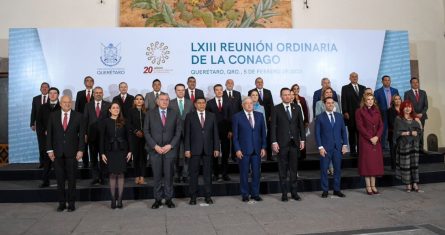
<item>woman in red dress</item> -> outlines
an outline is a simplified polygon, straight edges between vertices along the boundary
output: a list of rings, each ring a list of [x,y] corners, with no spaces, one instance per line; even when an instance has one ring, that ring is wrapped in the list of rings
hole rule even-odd
[[[375,178],[378,176],[382,176],[384,172],[383,163],[383,156],[380,137],[383,131],[383,122],[373,94],[365,94],[362,99],[360,107],[356,112],[355,117],[356,117],[357,129],[359,133],[359,156],[358,165],[359,175],[364,176],[366,184],[366,191],[368,195],[380,194],[375,185]]]

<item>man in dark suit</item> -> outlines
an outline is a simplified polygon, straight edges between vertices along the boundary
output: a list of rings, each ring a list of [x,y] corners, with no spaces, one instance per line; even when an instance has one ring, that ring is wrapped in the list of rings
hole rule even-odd
[[[155,201],[151,209],[158,209],[162,204],[162,198],[165,197],[166,201],[165,203],[169,209],[176,207],[172,200],[173,194],[173,165],[177,152],[181,136],[181,125],[179,113],[169,108],[169,96],[166,94],[160,94],[157,100],[158,109],[149,110],[145,117],[144,128],[144,133],[147,144],[146,147],[149,153],[153,172],[154,184],[154,195]]]
[[[51,113],[61,110],[58,98],[59,94],[59,90],[55,87],[51,87],[48,92],[49,102],[41,106],[37,116],[36,123],[36,130],[39,134],[44,135],[46,140],[47,131],[48,121],[50,117]],[[44,149],[45,154],[43,163],[43,167],[42,182],[39,186],[41,188],[49,187],[50,184],[49,179],[49,174],[52,167],[52,161],[48,156],[46,152],[46,142],[45,140],[44,146],[45,144],[45,151]]]
[[[186,98],[192,101],[192,104],[196,98],[201,97],[205,97],[204,94],[205,93],[201,90],[196,88],[196,81],[195,77],[191,76],[187,78],[187,84],[188,88],[186,90],[185,94],[185,98]]]
[[[202,159],[203,165],[204,191],[205,201],[208,204],[213,204],[213,200],[211,198],[211,193],[212,181],[211,176],[212,166],[212,159],[219,158],[219,139],[217,121],[214,114],[206,110],[206,100],[202,97],[197,97],[194,105],[196,110],[189,113],[186,118],[184,128],[185,133],[184,148],[186,157],[190,159],[190,184],[189,189],[191,198],[189,204],[192,205],[196,205],[196,198],[198,191],[198,179],[200,163]]]
[[[71,212],[75,210],[76,175],[77,163],[82,157],[84,149],[84,143],[85,127],[82,115],[71,109],[72,105],[72,99],[68,96],[62,96],[61,101],[61,110],[52,113],[49,120],[47,130],[47,152],[50,159],[54,162],[58,188],[58,195],[59,205],[56,211],[61,212],[66,209],[66,204],[68,201],[68,211]],[[68,190],[65,196],[65,181],[68,180]]]
[[[228,100],[223,98],[223,86],[220,84],[215,84],[214,89],[215,97],[207,102],[206,110],[215,114],[218,126],[219,138],[221,146],[222,157],[221,160],[221,167],[219,164],[219,158],[213,158],[213,167],[214,181],[219,180],[230,181],[230,177],[228,175],[228,160],[230,152],[230,140],[232,136],[231,127],[231,122],[230,118],[232,115],[232,104]]]
[[[332,97],[328,97],[323,101],[327,110],[316,117],[315,132],[316,141],[320,154],[320,166],[321,178],[322,198],[327,198],[329,188],[327,171],[329,167],[331,160],[334,167],[334,177],[333,194],[340,197],[345,197],[345,195],[340,191],[342,154],[345,154],[347,150],[347,142],[348,144],[346,129],[342,115],[334,111],[334,100]]]
[[[263,78],[259,77],[255,79],[255,84],[256,88],[253,89],[248,92],[248,96],[250,96],[253,90],[257,90],[257,91],[259,95],[259,103],[263,106],[265,110],[265,114],[267,130],[270,130],[271,114],[272,109],[274,105],[273,98],[270,90],[264,88],[264,83]],[[272,160],[272,152],[270,147],[271,145],[270,134],[268,131],[267,138],[267,156],[268,160]]]
[[[329,78],[322,78],[321,83],[322,88],[315,91],[313,95],[313,101],[312,105],[313,111],[314,116],[315,116],[316,110],[316,103],[320,100],[321,100],[322,93],[323,89],[330,87],[331,87],[331,84]],[[338,98],[337,94],[333,89],[333,97],[336,102],[338,102]]]
[[[365,89],[363,85],[358,84],[358,73],[352,72],[349,77],[350,84],[346,85],[342,87],[341,96],[341,107],[345,122],[348,127],[348,131],[349,145],[351,155],[358,156],[359,147],[358,146],[358,134],[356,126],[355,115],[355,111],[360,107],[360,103],[364,93]]]
[[[191,112],[193,105],[189,99],[185,99],[185,85],[180,83],[175,86],[176,98],[171,100],[169,106],[180,115],[181,125],[182,126],[184,125],[184,121],[188,113]],[[188,181],[189,173],[188,169],[188,165],[189,160],[184,157],[184,129],[182,129],[180,144],[179,148],[177,148],[178,152],[177,157],[175,161],[176,173],[177,175],[174,182],[181,183],[179,182],[187,183]]]
[[[234,90],[234,81],[231,79],[227,79],[225,84],[226,88],[224,91],[223,95],[224,99],[227,99],[232,105],[233,114],[242,111],[242,100],[241,93],[238,91]]]
[[[301,199],[297,192],[297,179],[298,159],[300,155],[300,150],[304,149],[306,136],[301,108],[296,105],[291,105],[291,96],[289,88],[282,88],[280,92],[282,103],[275,106],[272,112],[272,117],[270,133],[271,133],[272,149],[278,156],[278,162],[280,183],[282,194],[282,201],[288,201],[288,172],[290,172],[290,177],[289,179],[291,187],[290,191],[293,199],[300,201]]]
[[[155,109],[157,107],[156,104],[157,103],[156,100],[160,94],[165,94],[161,90],[162,85],[160,80],[158,79],[154,79],[152,83],[153,92],[146,93],[145,97],[145,101],[146,109],[149,110]]]
[[[405,92],[404,96],[404,100],[410,100],[413,105],[414,112],[417,114],[417,118],[419,118],[422,124],[422,128],[424,128],[426,119],[428,119],[427,113],[428,107],[428,100],[427,95],[425,91],[420,89],[419,80],[418,78],[414,77],[410,78],[411,89]],[[423,135],[423,131],[420,137],[420,150],[424,152],[423,144],[424,146]]]
[[[249,194],[254,201],[263,201],[259,194],[260,180],[261,158],[266,155],[266,128],[263,114],[255,111],[253,111],[253,100],[249,97],[244,98],[242,103],[243,111],[234,114],[232,119],[233,143],[238,160],[240,173],[240,189],[243,202],[249,202]],[[248,180],[249,176],[249,168],[251,172],[252,179],[251,184],[251,189],[249,192],[249,184]]]
[[[93,175],[93,179],[90,185],[101,184],[105,184],[106,170],[106,165],[101,159],[99,155],[100,133],[100,128],[99,128],[101,120],[102,120],[109,116],[109,109],[111,104],[103,99],[103,89],[98,86],[93,89],[94,100],[86,104],[85,109],[83,114],[86,124],[87,129],[85,139],[89,146],[91,166],[92,171]]]
[[[387,140],[388,120],[388,112],[391,106],[391,101],[393,96],[395,95],[399,95],[399,94],[398,90],[392,87],[391,86],[391,80],[390,76],[386,75],[384,75],[381,80],[383,86],[375,91],[374,94],[377,103],[381,114],[382,116],[382,120],[384,124],[384,129],[382,137],[381,136],[383,148],[388,146]]]
[[[227,79],[225,84],[226,88],[226,89],[223,94],[223,99],[228,100],[231,104],[232,111],[230,116],[227,119],[232,120],[232,115],[243,110],[242,105],[242,100],[241,93],[238,91],[234,90],[234,81],[231,79]],[[234,162],[236,160],[232,137],[230,137],[230,145],[231,157]]]
[[[40,107],[44,104],[48,102],[48,91],[50,87],[49,83],[43,82],[40,87],[41,94],[37,96],[33,97],[30,124],[32,131],[36,131],[36,120]],[[46,139],[45,135],[42,135],[42,133],[36,132],[38,142],[39,154],[39,168],[42,168],[43,166],[44,159],[46,155],[45,150],[45,143]]]
[[[85,109],[85,105],[92,100],[93,96],[93,92],[94,80],[91,76],[86,76],[84,79],[85,90],[78,91],[76,96],[75,105],[75,111],[81,113],[83,113]],[[89,147],[87,143],[85,145],[85,149],[82,161],[84,169],[89,167],[89,158],[88,149]]]
[[[119,88],[120,94],[114,97],[112,101],[113,102],[117,102],[120,106],[122,110],[123,117],[126,118],[128,117],[128,113],[129,111],[133,106],[134,100],[134,96],[131,95],[127,93],[128,91],[128,86],[126,82],[122,82],[120,83],[119,84]]]

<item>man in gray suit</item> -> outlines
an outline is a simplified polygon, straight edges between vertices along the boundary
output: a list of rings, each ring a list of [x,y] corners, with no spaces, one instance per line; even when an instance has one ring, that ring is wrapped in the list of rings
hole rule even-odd
[[[162,204],[162,198],[165,197],[166,201],[165,203],[168,208],[174,208],[175,204],[172,202],[173,192],[173,162],[176,157],[181,135],[181,126],[179,113],[168,107],[169,105],[169,98],[168,94],[160,94],[157,100],[158,108],[153,109],[148,111],[145,117],[144,128],[144,133],[147,144],[146,147],[151,160],[154,182],[154,195],[155,201],[151,209],[158,209]]]
[[[146,93],[145,100],[146,109],[149,110],[156,108],[156,104],[157,104],[156,100],[160,94],[165,94],[165,93],[161,91],[161,89],[162,85],[160,80],[159,79],[155,79],[154,81],[153,79],[152,85],[153,91],[148,93]]]
[[[405,100],[410,100],[413,106],[414,112],[418,115],[416,116],[420,119],[422,126],[422,128],[424,128],[426,119],[428,119],[427,112],[428,108],[428,104],[427,95],[425,91],[420,89],[419,80],[418,78],[414,77],[412,77],[410,81],[411,87],[411,89],[405,92],[404,97]],[[421,151],[423,151],[423,133],[420,139],[420,147]]]
[[[193,104],[189,99],[185,99],[185,85],[180,83],[175,86],[176,98],[170,101],[170,107],[178,113],[179,113],[182,128],[184,125],[184,121],[187,114],[192,110]],[[178,183],[182,182],[187,184],[189,175],[188,168],[188,159],[184,157],[184,129],[181,134],[180,147],[179,145],[178,152],[179,150],[176,160],[175,159],[176,175],[175,182]]]

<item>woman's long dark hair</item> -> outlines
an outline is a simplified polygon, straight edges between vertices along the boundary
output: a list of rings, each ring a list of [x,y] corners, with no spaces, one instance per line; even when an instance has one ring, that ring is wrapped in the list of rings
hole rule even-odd
[[[125,120],[122,113],[122,108],[118,102],[113,102],[110,107],[110,111],[112,107],[115,103],[119,108],[119,112],[118,116],[116,120],[116,125],[118,128],[122,128],[125,124]]]

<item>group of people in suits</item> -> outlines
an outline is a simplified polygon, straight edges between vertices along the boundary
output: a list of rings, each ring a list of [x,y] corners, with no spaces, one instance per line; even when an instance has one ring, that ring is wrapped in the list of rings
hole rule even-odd
[[[198,177],[202,161],[205,203],[213,204],[211,189],[212,181],[230,181],[227,168],[230,154],[239,164],[241,201],[261,201],[259,190],[262,158],[276,156],[278,164],[282,201],[289,201],[288,192],[295,201],[302,200],[298,193],[298,163],[305,151],[306,145],[306,132],[310,119],[306,101],[299,93],[298,84],[280,90],[281,104],[274,105],[271,91],[265,88],[263,78],[255,79],[255,88],[249,91],[247,97],[242,98],[241,93],[235,90],[233,80],[228,79],[225,84],[226,89],[220,84],[213,85],[214,97],[206,101],[204,92],[196,87],[196,78],[188,77],[186,86],[180,83],[175,86],[176,98],[170,100],[168,94],[162,91],[161,80],[155,79],[152,83],[153,91],[144,95],[138,94],[134,96],[128,94],[128,86],[124,81],[119,84],[120,93],[110,102],[103,100],[104,90],[98,86],[94,87],[94,80],[90,75],[84,78],[85,89],[76,93],[75,110],[71,110],[71,97],[63,96],[59,104],[58,100],[59,90],[43,82],[41,86],[41,95],[34,97],[31,118],[31,128],[37,132],[41,162],[44,172],[41,187],[49,187],[48,175],[53,161],[56,171],[59,195],[59,211],[66,209],[66,202],[70,211],[75,210],[74,203],[76,160],[82,159],[83,167],[91,167],[93,172],[92,185],[105,184],[109,179],[111,198],[111,208],[122,208],[122,197],[124,185],[124,175],[129,161],[133,161],[135,169],[135,184],[145,184],[145,169],[149,158],[153,171],[155,201],[151,208],[156,209],[165,204],[168,208],[174,208],[173,195],[173,182],[189,183],[190,204],[195,206],[198,193]],[[422,149],[420,141],[428,107],[426,93],[419,89],[418,78],[411,79],[412,90],[406,92],[405,97],[410,103],[397,110],[396,115],[390,110],[395,108],[394,98],[398,96],[398,91],[390,86],[390,76],[382,77],[383,86],[372,94],[365,91],[365,87],[358,83],[358,74],[353,72],[350,76],[350,84],[342,87],[340,107],[336,91],[332,89],[328,78],[322,78],[322,88],[314,92],[315,138],[320,156],[322,198],[327,198],[329,189],[327,172],[331,168],[334,179],[333,194],[340,197],[346,197],[341,191],[341,158],[348,150],[359,157],[359,174],[365,177],[366,191],[370,195],[379,193],[375,185],[375,177],[383,175],[383,156],[382,149],[386,136],[391,135],[390,146],[394,146],[395,164],[404,182],[409,182],[411,189],[418,189],[415,165],[416,156],[407,156],[406,149],[400,149],[400,121],[389,118],[402,117],[406,106],[412,107],[405,119],[419,120],[419,129],[414,122],[415,132],[410,131],[410,136],[417,136],[420,144],[413,144],[412,148]],[[67,197],[64,181],[69,180]],[[249,175],[252,180],[249,188]]]

